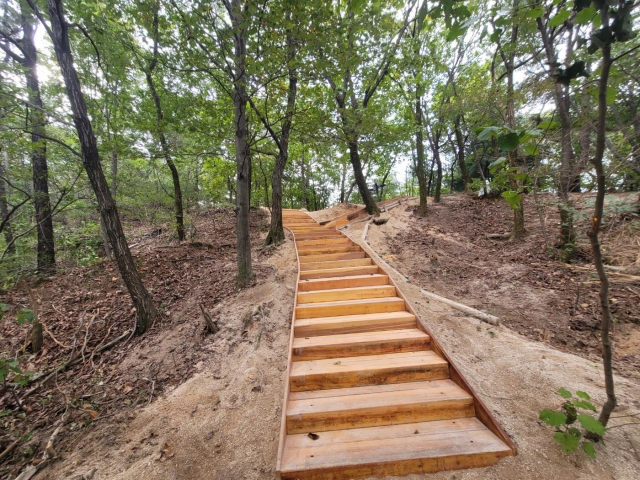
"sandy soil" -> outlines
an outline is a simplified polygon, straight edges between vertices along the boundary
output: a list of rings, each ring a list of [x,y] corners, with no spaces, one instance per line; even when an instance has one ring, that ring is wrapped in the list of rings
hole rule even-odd
[[[330,221],[338,217],[347,213],[351,213],[364,207],[363,205],[355,204],[345,204],[339,203],[326,209],[310,212],[308,212],[310,216],[319,222]]]
[[[405,283],[402,276],[391,272],[400,287],[472,386],[516,443],[520,453],[515,457],[502,460],[496,465],[488,468],[404,477],[413,480],[430,478],[437,479],[504,479],[574,478],[630,480],[640,478],[640,424],[617,426],[638,421],[626,416],[640,413],[640,385],[637,381],[617,376],[616,383],[619,404],[606,435],[606,446],[599,445],[595,462],[582,454],[563,454],[552,438],[552,430],[537,419],[540,409],[558,407],[562,402],[556,391],[563,386],[571,391],[582,390],[588,392],[599,408],[604,400],[604,387],[601,363],[562,352],[546,344],[533,341],[504,326],[494,327],[456,311],[443,304],[427,300],[420,292],[421,286],[414,283]],[[388,252],[384,231],[398,228],[400,207],[391,212],[390,221],[382,227],[371,226],[368,239],[375,252]],[[346,229],[345,233],[360,245],[364,223]]]
[[[195,366],[197,371],[192,377],[135,414],[117,414],[113,423],[86,433],[61,460],[35,477],[42,480],[91,478],[95,480],[156,479],[254,479],[273,478],[278,441],[296,272],[295,255],[291,240],[287,240],[266,262],[273,267],[273,273],[264,281],[224,301],[219,311],[221,329],[214,341],[207,345],[207,355]],[[264,311],[251,315],[257,305],[264,305]],[[122,364],[137,360],[133,352]],[[166,354],[167,350],[163,344],[157,348]]]

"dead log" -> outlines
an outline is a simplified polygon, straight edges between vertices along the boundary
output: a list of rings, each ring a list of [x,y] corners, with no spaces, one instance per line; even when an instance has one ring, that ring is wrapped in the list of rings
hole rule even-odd
[[[496,326],[500,324],[500,319],[497,317],[473,308],[440,296],[428,291],[421,289],[421,293],[428,298],[438,301],[465,313],[470,316],[477,318],[485,322]]]
[[[362,240],[366,242],[367,241],[367,237],[368,231],[370,224],[370,222],[368,222],[365,226],[362,236]]]
[[[487,234],[484,236],[488,239],[500,239],[502,240],[510,238],[510,234],[511,235],[508,231],[507,233],[495,234]]]

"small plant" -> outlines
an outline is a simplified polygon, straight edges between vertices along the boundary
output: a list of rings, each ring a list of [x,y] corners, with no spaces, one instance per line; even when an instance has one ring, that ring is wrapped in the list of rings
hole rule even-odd
[[[600,440],[606,431],[604,425],[592,416],[580,411],[596,411],[595,406],[590,403],[590,397],[586,392],[578,391],[574,395],[564,388],[560,388],[557,393],[566,400],[558,410],[541,410],[539,416],[540,420],[555,428],[554,438],[556,442],[562,446],[563,452],[575,452],[580,445],[583,451],[591,458],[595,458],[594,440]]]

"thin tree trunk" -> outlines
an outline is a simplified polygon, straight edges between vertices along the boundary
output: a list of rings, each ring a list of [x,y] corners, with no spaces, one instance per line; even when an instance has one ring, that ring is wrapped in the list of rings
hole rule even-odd
[[[183,204],[179,173],[171,155],[170,149],[164,131],[164,117],[160,98],[155,87],[153,76],[153,72],[157,64],[157,60],[159,44],[159,20],[158,15],[159,3],[156,3],[154,11],[153,24],[153,58],[145,71],[146,81],[153,99],[156,112],[156,135],[160,144],[163,155],[171,173],[174,190],[174,204],[177,236],[180,241],[185,240],[184,221]]]
[[[117,185],[118,163],[118,157],[116,149],[114,148],[111,153],[111,174],[112,182],[111,187],[112,195],[114,199],[117,197]]]
[[[24,52],[24,70],[28,92],[29,102],[34,106],[28,114],[28,128],[31,133],[32,151],[31,156],[33,175],[34,203],[38,237],[37,244],[37,267],[39,272],[47,272],[54,268],[55,262],[54,236],[51,207],[48,186],[48,173],[46,145],[43,137],[45,133],[45,123],[44,106],[41,98],[37,67],[37,52],[35,44],[35,37],[36,27],[33,16],[28,11],[25,3],[21,2],[21,12],[24,36],[23,48]]]
[[[341,180],[340,197],[340,201],[343,205],[347,203],[346,195],[346,184],[347,166],[346,162],[343,162],[342,165]]]
[[[443,174],[442,164],[440,156],[439,144],[438,146],[439,141],[437,139],[434,145],[433,150],[434,159],[437,167],[437,171],[435,187],[434,198],[434,203],[439,203],[441,200],[441,190]]]
[[[302,208],[308,208],[307,195],[306,189],[307,187],[306,162],[305,161],[305,149],[303,144],[301,156],[301,163],[300,161],[301,169],[301,192],[302,198],[301,200]]]
[[[120,220],[119,215],[101,166],[96,139],[92,127],[78,76],[74,66],[68,34],[68,25],[64,17],[62,0],[47,0],[50,19],[50,35],[65,84],[81,149],[83,163],[92,187],[95,193],[108,236],[121,274],[137,311],[136,330],[141,334],[148,330],[160,315],[143,283],[128,246]]]
[[[265,193],[265,205],[268,209],[271,208],[270,203],[269,196],[270,198],[269,191],[269,184],[267,176],[265,172],[262,163],[262,159],[260,155],[259,158],[259,167],[263,177]]]
[[[242,11],[242,0],[231,0],[228,12],[235,32],[234,37],[234,99],[235,148],[237,181],[236,194],[236,205],[237,269],[237,283],[239,287],[246,287],[253,277],[250,234],[250,204],[251,160],[248,139],[248,121],[246,115],[247,99],[246,46],[246,38],[247,32]]]
[[[359,153],[357,140],[349,140],[349,147],[350,159],[354,172],[354,177],[360,193],[363,199],[367,213],[370,215],[379,215],[379,210],[367,185],[362,169],[362,165]]]
[[[435,161],[435,156],[434,154],[432,160],[431,164],[429,177],[427,189],[427,197],[431,196],[432,186],[433,180],[433,176]]]
[[[423,121],[423,115],[421,101],[420,89],[419,85],[416,85],[415,111],[414,117],[416,124],[416,174],[418,179],[419,189],[419,205],[418,214],[420,217],[424,217],[428,214],[427,198],[428,192],[425,168]]]
[[[460,115],[456,117],[455,128],[455,133],[457,148],[457,159],[458,163],[461,173],[465,192],[468,188],[468,186],[471,182],[468,171],[465,161],[465,143],[461,128],[460,127],[461,117]]]
[[[7,217],[9,216],[8,201],[10,187],[4,180],[0,178],[0,221],[4,221],[3,234],[5,239],[7,254],[11,255],[15,254],[15,248],[12,225],[11,220]],[[5,148],[3,151],[3,158],[0,162],[0,176],[4,178],[8,178],[8,153]]]
[[[593,252],[594,262],[600,281],[601,323],[601,338],[603,350],[603,363],[607,398],[599,415],[599,421],[606,427],[612,412],[617,405],[617,401],[614,388],[614,382],[612,364],[613,350],[609,334],[611,322],[608,293],[609,289],[609,281],[605,270],[599,237],[599,233],[602,222],[606,187],[606,180],[603,162],[603,158],[605,147],[605,133],[607,113],[607,102],[606,98],[609,74],[612,62],[610,45],[606,44],[602,48],[601,74],[599,82],[598,99],[598,116],[595,153],[592,162],[596,171],[597,187],[593,219],[591,228],[588,233]],[[605,5],[602,15],[603,21],[603,27],[608,27],[609,23],[608,17],[606,12],[609,7]]]

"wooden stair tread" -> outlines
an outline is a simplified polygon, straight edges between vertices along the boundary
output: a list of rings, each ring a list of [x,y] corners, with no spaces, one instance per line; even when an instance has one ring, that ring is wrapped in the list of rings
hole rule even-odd
[[[380,388],[388,385],[349,388],[331,390],[333,396],[312,397],[290,400],[287,410],[287,432],[292,433],[315,432],[406,423],[410,422],[473,417],[475,413],[473,397],[468,393],[450,380],[428,381],[397,384],[397,389]],[[357,392],[364,388],[367,392]]]
[[[376,331],[383,330],[394,330],[408,328],[416,328],[416,317],[408,311],[397,311],[395,312],[385,312],[369,314],[350,315],[327,317],[321,317],[306,319],[296,319],[294,323],[294,336],[299,337],[340,334]]]
[[[362,251],[352,251],[348,252],[342,252],[330,253],[307,255],[302,255],[299,257],[300,263],[311,263],[328,261],[343,260],[358,259],[367,258],[366,252]]]
[[[449,378],[448,362],[430,350],[423,351],[349,357],[304,361],[293,362],[290,371],[290,391],[316,390],[338,388],[387,383],[398,383]]]
[[[372,261],[371,258],[361,258],[363,259],[342,260],[324,261],[304,263],[300,263],[300,269],[302,271],[343,268],[346,267],[365,266],[372,265]]]
[[[335,301],[341,301],[365,299],[371,299],[383,297],[389,298],[396,295],[396,288],[390,285],[374,285],[372,286],[353,287],[330,289],[317,291],[303,292],[298,292],[298,304],[323,303]]]
[[[317,279],[312,279],[300,280],[298,287],[299,292],[317,291],[333,289],[380,285],[387,285],[389,281],[389,276],[377,273],[366,275],[355,275],[344,277],[333,277]]]
[[[284,478],[312,479],[327,478],[344,480],[355,477],[362,478],[372,475],[399,475],[413,473],[427,473],[436,471],[490,465],[502,458],[512,454],[511,449],[475,418],[445,420],[333,431],[319,433],[317,439],[313,440],[306,434],[287,435],[281,470]]]
[[[293,361],[354,356],[424,350],[429,348],[430,336],[416,328],[413,329],[405,329],[331,335],[293,338]]]
[[[406,309],[405,302],[401,297],[384,297],[322,302],[297,304],[296,309],[296,317],[300,319],[320,317],[359,314],[377,313],[382,312],[401,311]]]
[[[375,274],[379,273],[379,268],[376,264],[372,265],[326,269],[312,270],[300,271],[301,280],[310,279],[334,277],[345,277],[354,275]]]

